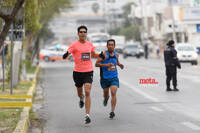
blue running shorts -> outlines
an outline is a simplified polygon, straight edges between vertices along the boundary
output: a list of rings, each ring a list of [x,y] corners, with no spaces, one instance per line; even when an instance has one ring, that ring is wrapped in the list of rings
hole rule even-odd
[[[117,86],[119,89],[119,81],[118,77],[115,77],[111,79],[100,79],[100,83],[102,88],[109,88],[111,86]]]

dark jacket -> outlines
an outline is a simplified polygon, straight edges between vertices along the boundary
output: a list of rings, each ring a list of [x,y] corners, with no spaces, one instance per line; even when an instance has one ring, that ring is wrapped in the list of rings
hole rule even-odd
[[[165,66],[175,66],[179,68],[181,68],[180,62],[179,61],[177,57],[177,52],[174,47],[175,46],[169,46],[165,49],[164,54],[164,56]]]
[[[4,49],[3,49],[0,51],[0,55],[3,55],[3,51],[4,51],[4,55],[7,55],[8,52],[8,45],[4,46]],[[2,46],[3,47],[3,46]]]

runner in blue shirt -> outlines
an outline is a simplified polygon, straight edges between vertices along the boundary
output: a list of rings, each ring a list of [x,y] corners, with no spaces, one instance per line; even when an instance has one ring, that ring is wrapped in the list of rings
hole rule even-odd
[[[95,65],[96,67],[100,67],[100,83],[102,88],[103,88],[104,95],[104,99],[103,103],[105,107],[106,106],[109,98],[109,89],[110,87],[111,95],[111,109],[110,116],[108,116],[112,119],[115,115],[114,110],[115,110],[116,102],[116,98],[117,88],[119,88],[119,81],[118,77],[117,64],[122,70],[124,67],[124,65],[119,62],[118,55],[115,51],[115,40],[111,39],[107,41],[107,50],[103,53],[105,57],[104,59],[100,58],[97,60]]]

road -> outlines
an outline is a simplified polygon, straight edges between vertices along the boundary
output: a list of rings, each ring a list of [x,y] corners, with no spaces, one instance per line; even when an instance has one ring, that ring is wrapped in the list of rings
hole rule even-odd
[[[196,133],[200,132],[200,96],[199,82],[200,76],[200,66],[193,66],[189,64],[182,64],[182,69],[178,71],[178,84],[179,92],[166,92],[165,79],[165,70],[163,60],[153,58],[148,60],[132,58],[128,58],[125,60],[121,58],[121,62],[125,65],[125,70],[119,70],[120,84],[120,88],[118,89],[117,98],[116,116],[113,121],[108,118],[110,110],[110,101],[107,107],[103,107],[103,94],[99,82],[99,69],[95,68],[94,80],[91,94],[92,98],[91,115],[92,122],[89,126],[84,124],[84,109],[80,109],[78,105],[79,100],[77,96],[72,77],[73,66],[73,62],[61,62],[47,63],[41,62],[41,66],[44,70],[42,77],[44,80],[45,105],[43,110],[47,115],[47,122],[44,128],[44,133],[100,133],[104,132],[105,133],[155,133]],[[155,79],[159,84],[140,84],[140,79],[149,79],[147,78]]]

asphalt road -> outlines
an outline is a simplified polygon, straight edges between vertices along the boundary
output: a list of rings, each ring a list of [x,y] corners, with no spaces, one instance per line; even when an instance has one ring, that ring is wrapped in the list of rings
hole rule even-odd
[[[110,99],[108,107],[104,107],[102,103],[103,101],[103,94],[99,82],[99,69],[95,68],[94,80],[91,94],[92,98],[91,115],[92,122],[89,126],[84,124],[84,109],[80,109],[78,105],[79,99],[77,96],[72,77],[73,67],[73,62],[54,62],[47,63],[41,62],[41,66],[45,72],[42,76],[44,80],[45,105],[43,110],[46,114],[47,122],[44,128],[44,133],[103,133],[161,133],[200,133],[200,103],[199,105],[200,97],[200,91],[199,87],[200,83],[200,66],[193,66],[189,64],[182,64],[182,69],[178,71],[178,84],[179,92],[166,92],[165,79],[165,70],[163,60],[159,59],[148,59],[150,60],[132,58],[128,58],[125,60],[121,58],[121,62],[125,65],[125,70],[119,70],[120,86],[117,93],[117,100],[116,115],[115,119],[111,120],[108,118],[110,110]],[[148,78],[155,79],[159,84],[140,84],[140,79],[150,79]]]

